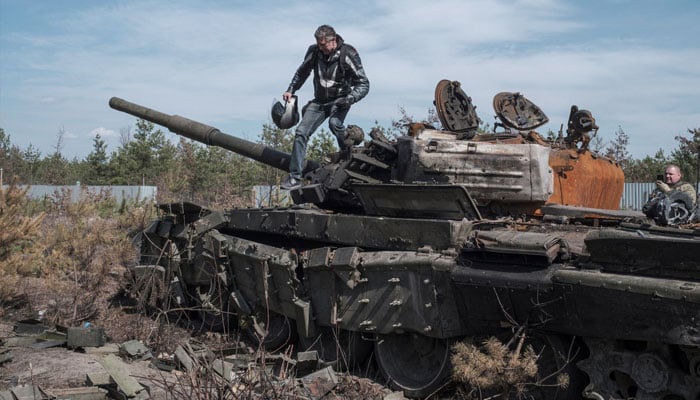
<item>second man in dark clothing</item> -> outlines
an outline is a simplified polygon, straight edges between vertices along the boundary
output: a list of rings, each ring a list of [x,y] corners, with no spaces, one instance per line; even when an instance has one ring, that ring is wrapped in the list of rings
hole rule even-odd
[[[346,131],[344,122],[351,105],[365,97],[369,90],[369,81],[364,70],[358,53],[355,48],[344,42],[331,26],[321,25],[315,32],[316,43],[308,48],[303,61],[295,73],[287,90],[282,96],[285,101],[289,100],[297,90],[301,88],[313,70],[314,98],[302,110],[302,119],[296,129],[289,169],[289,175],[280,186],[284,189],[295,189],[301,185],[303,164],[309,138],[328,117],[330,131],[336,136],[340,149],[344,150],[344,142]]]

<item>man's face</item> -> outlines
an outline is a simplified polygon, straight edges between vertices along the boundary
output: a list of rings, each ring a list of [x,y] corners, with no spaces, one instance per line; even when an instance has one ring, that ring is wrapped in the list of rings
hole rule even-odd
[[[320,50],[324,55],[328,55],[333,51],[335,50],[337,46],[337,42],[336,37],[324,37],[326,38],[321,38],[317,39],[317,44]]]
[[[674,167],[670,167],[665,170],[665,183],[670,184],[674,184],[680,180],[681,176],[680,172],[675,168]]]

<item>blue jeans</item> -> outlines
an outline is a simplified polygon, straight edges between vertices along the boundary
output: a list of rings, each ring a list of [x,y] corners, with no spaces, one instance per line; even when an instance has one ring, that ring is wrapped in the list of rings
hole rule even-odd
[[[303,170],[302,166],[306,153],[308,141],[310,137],[326,118],[329,118],[329,127],[331,131],[336,137],[340,149],[344,148],[343,139],[344,141],[346,128],[343,124],[350,107],[340,109],[329,103],[319,103],[314,100],[306,105],[302,111],[302,119],[296,129],[289,167],[290,177],[301,180]]]

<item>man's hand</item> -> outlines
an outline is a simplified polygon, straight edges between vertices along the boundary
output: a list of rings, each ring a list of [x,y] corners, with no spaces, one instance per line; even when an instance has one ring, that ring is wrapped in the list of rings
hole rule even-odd
[[[657,188],[664,193],[667,193],[671,191],[671,189],[668,184],[665,183],[659,180],[657,180],[656,183]]]
[[[346,96],[336,99],[332,104],[340,109],[349,108],[352,103],[352,97],[350,96]]]
[[[282,96],[285,102],[289,102],[289,99],[294,95],[290,92],[284,92]]]

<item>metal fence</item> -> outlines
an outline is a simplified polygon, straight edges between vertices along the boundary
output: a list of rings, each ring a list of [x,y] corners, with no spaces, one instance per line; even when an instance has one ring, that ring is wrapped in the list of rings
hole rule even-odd
[[[27,194],[29,198],[38,200],[70,196],[71,201],[76,202],[83,196],[110,196],[118,202],[123,200],[136,201],[156,201],[157,186],[103,186],[81,185],[78,181],[77,185],[67,186],[41,185],[30,185]],[[3,189],[7,187],[7,185],[3,185]]]

